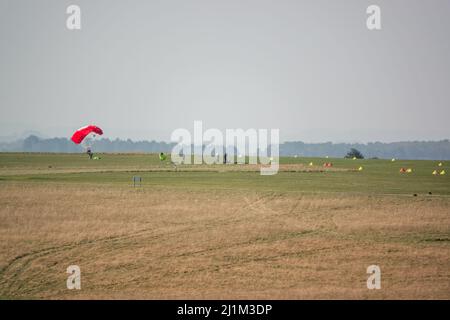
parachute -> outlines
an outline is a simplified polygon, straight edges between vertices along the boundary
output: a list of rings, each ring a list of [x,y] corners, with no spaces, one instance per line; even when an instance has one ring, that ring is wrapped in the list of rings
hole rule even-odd
[[[94,125],[89,125],[84,127],[83,127],[75,131],[71,138],[71,139],[74,143],[79,144],[83,141],[86,136],[93,132],[99,135],[102,135],[103,133],[102,129]]]

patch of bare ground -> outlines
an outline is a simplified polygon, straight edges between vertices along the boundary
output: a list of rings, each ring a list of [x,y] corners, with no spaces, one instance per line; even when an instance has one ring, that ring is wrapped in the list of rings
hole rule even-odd
[[[116,168],[112,167],[105,168],[101,166],[93,168],[70,168],[60,167],[26,168],[28,167],[20,168],[0,168],[0,175],[7,177],[8,176],[26,175],[47,174],[87,173],[118,172],[171,172],[175,171],[180,172],[259,172],[262,165],[258,164],[234,164],[200,165],[177,165],[169,163],[163,163],[165,164],[154,165],[150,165],[146,167],[138,166],[132,166]],[[309,166],[302,164],[279,164],[279,171],[284,172],[336,172],[355,171],[354,169],[316,166]]]

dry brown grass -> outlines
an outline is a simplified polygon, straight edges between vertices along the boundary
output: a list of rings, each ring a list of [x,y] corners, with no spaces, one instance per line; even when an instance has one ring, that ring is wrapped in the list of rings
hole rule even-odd
[[[154,187],[131,189],[95,186],[24,184],[2,184],[0,195],[0,298],[45,298],[56,299],[101,298],[188,298],[192,299],[209,298],[272,298],[354,298],[361,299],[450,298],[450,200],[443,198],[408,198],[332,195],[312,195],[217,191],[160,190]],[[66,267],[72,264],[80,265],[82,275],[82,290],[66,290]],[[372,264],[380,265],[382,272],[382,290],[368,290],[366,268]]]
[[[257,164],[227,165],[218,164],[216,165],[180,165],[176,166],[173,164],[166,163],[154,165],[154,164],[145,167],[133,165],[118,168],[112,167],[105,168],[101,166],[92,168],[69,168],[47,167],[38,168],[20,167],[10,167],[0,168],[0,175],[5,177],[17,175],[59,174],[76,173],[81,173],[122,172],[126,171],[139,172],[172,172],[176,171],[181,172],[260,172],[261,165]],[[358,171],[355,169],[330,167],[316,166],[310,166],[302,164],[279,164],[279,172],[339,172]]]

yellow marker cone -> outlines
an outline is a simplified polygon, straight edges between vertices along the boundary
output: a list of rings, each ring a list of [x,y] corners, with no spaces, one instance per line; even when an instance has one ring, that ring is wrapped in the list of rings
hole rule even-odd
[[[412,171],[411,167],[410,169],[409,167],[406,171],[407,173],[411,173]]]
[[[446,174],[445,170],[442,170],[440,173],[440,175],[445,175]]]
[[[364,170],[363,169],[363,167],[361,166],[357,169],[360,171]]]
[[[441,161],[438,165],[440,168],[442,165]]]
[[[435,170],[431,173],[434,175],[437,175],[437,170]]]

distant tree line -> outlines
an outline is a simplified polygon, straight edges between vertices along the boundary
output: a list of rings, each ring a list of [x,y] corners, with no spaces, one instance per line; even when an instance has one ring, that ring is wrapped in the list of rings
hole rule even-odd
[[[388,159],[392,158],[403,159],[429,159],[450,160],[450,142],[448,139],[439,141],[418,141],[385,143],[377,142],[364,144],[354,143],[319,143],[285,142],[279,146],[280,156],[321,157],[345,157],[352,148],[357,150],[367,158],[383,158]],[[67,138],[62,138],[42,139],[36,136],[32,135],[25,139],[7,143],[0,143],[0,152],[45,152],[76,153],[85,151],[83,147],[75,144]],[[151,153],[170,152],[175,144],[171,143],[152,141],[142,141],[122,140],[118,139],[112,140],[104,138],[92,141],[89,143],[94,152],[109,152],[116,153],[139,152]]]
[[[381,158],[388,159],[392,158],[403,159],[413,159],[432,160],[436,159],[445,160],[450,160],[450,141],[447,139],[439,141],[416,141],[384,143],[380,142],[376,142],[364,144],[356,143],[333,143],[329,142],[325,143],[286,142],[280,145],[280,154],[287,156],[292,156],[296,155],[301,156],[321,157],[325,156],[334,157],[345,157],[349,150],[355,149],[364,155],[365,158]]]

